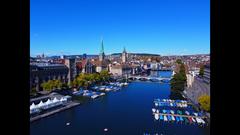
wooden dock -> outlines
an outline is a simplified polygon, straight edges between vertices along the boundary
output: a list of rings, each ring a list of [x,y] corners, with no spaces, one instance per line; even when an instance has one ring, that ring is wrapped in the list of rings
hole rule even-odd
[[[164,115],[169,116],[167,115],[174,116],[186,117],[189,118],[187,117],[200,118],[208,118],[205,116],[199,116],[191,115],[187,115],[173,114],[159,113],[153,113],[153,115],[157,114],[160,115]]]
[[[60,112],[64,110],[66,110],[75,106],[80,105],[80,103],[74,102],[71,103],[65,106],[60,108],[46,113],[39,115],[38,115],[34,117],[30,118],[30,122],[32,122],[39,119],[49,116],[56,113]]]

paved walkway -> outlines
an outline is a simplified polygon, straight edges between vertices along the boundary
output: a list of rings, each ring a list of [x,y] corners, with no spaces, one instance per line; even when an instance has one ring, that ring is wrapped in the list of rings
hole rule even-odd
[[[210,85],[204,82],[200,79],[196,77],[192,85],[193,86],[186,89],[186,94],[196,105],[198,102],[199,95],[200,96],[205,94],[210,96]]]
[[[65,106],[55,110],[49,112],[43,113],[45,114],[38,115],[34,117],[30,118],[30,122],[32,122],[39,119],[46,117],[59,112],[73,107],[79,105],[80,105],[80,103],[72,102],[69,103]]]

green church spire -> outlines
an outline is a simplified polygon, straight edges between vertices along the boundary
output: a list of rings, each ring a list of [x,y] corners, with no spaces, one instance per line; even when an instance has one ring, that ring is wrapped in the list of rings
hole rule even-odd
[[[103,44],[103,40],[102,38],[101,45],[101,49],[100,53],[104,53],[104,48]]]

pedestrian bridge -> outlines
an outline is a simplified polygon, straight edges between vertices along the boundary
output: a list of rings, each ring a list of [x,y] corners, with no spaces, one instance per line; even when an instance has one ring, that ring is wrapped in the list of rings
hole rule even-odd
[[[132,76],[132,75],[127,78],[139,79],[138,80],[142,79],[151,80],[157,80],[161,81],[166,80],[171,80],[172,77],[160,77],[146,76]]]

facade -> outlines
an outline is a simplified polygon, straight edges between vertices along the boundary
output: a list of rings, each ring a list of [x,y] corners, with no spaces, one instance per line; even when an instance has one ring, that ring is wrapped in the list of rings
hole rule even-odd
[[[208,64],[204,66],[204,71],[203,80],[207,83],[209,84],[210,82],[210,64]]]
[[[74,80],[75,76],[77,75],[76,66],[76,62],[74,58],[67,58],[69,59],[65,59],[65,63],[64,63],[68,68],[69,70],[67,78],[68,80],[68,84],[70,84],[70,82]]]
[[[82,61],[82,73],[94,73],[96,68],[95,65],[92,64],[89,60],[90,59],[85,59],[83,60]]]
[[[127,76],[131,74],[132,70],[132,69],[129,65],[125,64],[119,64],[115,65],[111,65],[110,68],[110,73],[114,75],[115,76]]]
[[[30,64],[30,90],[32,90],[32,88],[36,88],[37,91],[39,91],[43,89],[40,87],[41,83],[46,82],[49,80],[57,79],[65,83],[67,82],[68,68],[68,67],[63,64],[55,64],[41,63],[38,63],[34,64]]]

